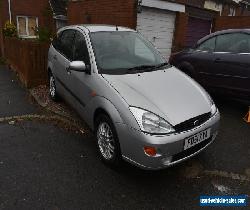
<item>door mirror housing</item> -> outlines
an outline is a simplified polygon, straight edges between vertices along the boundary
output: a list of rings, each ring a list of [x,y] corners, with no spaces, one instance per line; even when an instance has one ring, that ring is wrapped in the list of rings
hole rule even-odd
[[[72,61],[70,64],[69,68],[71,71],[86,72],[87,72],[87,67],[83,61]]]

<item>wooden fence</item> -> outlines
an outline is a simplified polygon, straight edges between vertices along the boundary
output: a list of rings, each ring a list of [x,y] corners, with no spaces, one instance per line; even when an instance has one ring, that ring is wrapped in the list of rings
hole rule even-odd
[[[21,40],[14,38],[5,37],[4,42],[5,56],[8,62],[14,70],[18,73],[21,80],[25,86],[29,88],[42,84],[46,84],[47,80],[47,59],[49,44],[45,43],[40,43],[30,40]]]

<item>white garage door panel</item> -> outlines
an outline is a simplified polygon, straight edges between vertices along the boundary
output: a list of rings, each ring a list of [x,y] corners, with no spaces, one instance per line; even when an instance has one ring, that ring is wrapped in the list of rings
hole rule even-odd
[[[149,26],[144,27],[146,26],[142,27],[140,27],[140,30],[151,32],[151,31],[155,32],[157,29],[158,34],[159,32],[173,34],[173,28],[171,27],[165,26],[165,27]]]
[[[171,52],[173,36],[175,25],[175,13],[173,12],[157,9],[143,7],[142,13],[139,13],[137,19],[137,30],[144,36],[152,42],[161,53],[164,57],[169,58]]]
[[[145,20],[140,23],[138,20],[137,25],[138,27],[139,25],[141,29],[153,28],[154,29],[160,29],[164,31],[174,30],[172,29],[174,29],[173,22],[171,23],[172,22],[161,21],[157,21]],[[145,23],[146,22],[148,23]]]

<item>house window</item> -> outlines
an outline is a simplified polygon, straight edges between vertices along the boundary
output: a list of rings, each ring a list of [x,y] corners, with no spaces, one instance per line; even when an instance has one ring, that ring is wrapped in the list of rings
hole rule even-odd
[[[235,8],[234,7],[230,7],[229,9],[229,13],[228,16],[235,16]]]
[[[38,26],[38,18],[36,17],[21,16],[17,16],[17,28],[19,37],[26,38],[36,38],[36,34],[35,31]]]

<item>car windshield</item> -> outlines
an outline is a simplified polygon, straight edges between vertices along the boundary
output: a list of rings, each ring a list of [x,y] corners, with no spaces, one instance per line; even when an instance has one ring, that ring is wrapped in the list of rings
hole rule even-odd
[[[97,64],[98,65],[99,73],[108,74],[122,74],[156,70],[163,66],[167,65],[166,62],[152,45],[152,44],[144,39],[140,34],[136,32],[126,31],[114,31],[110,32],[97,32],[91,33],[91,40],[95,55]]]

